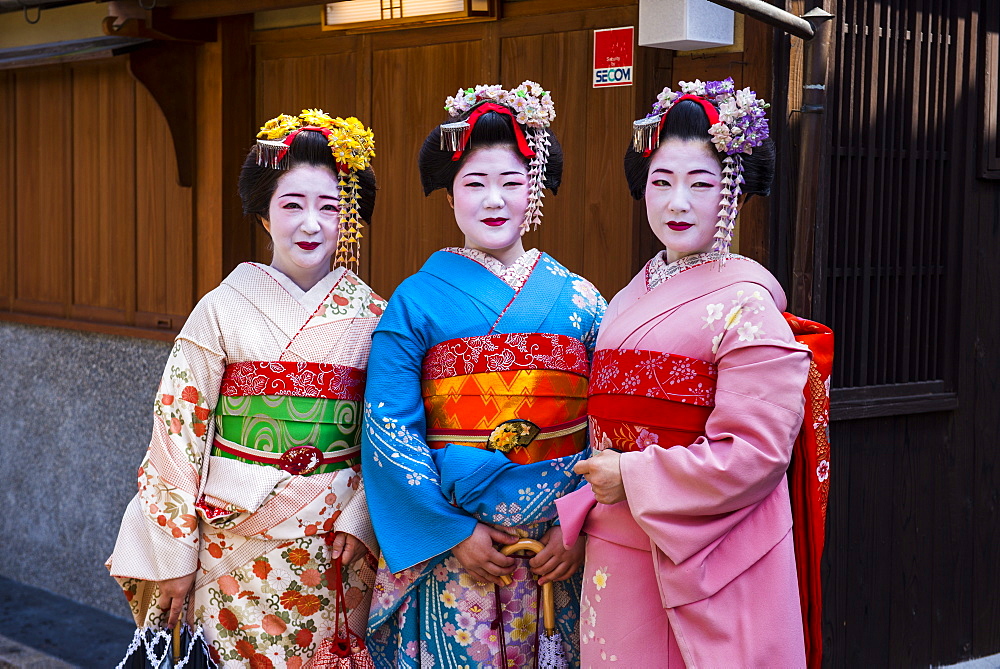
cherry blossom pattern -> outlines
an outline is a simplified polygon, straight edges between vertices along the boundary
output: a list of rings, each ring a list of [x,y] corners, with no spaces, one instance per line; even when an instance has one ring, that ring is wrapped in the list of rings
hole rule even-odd
[[[586,376],[590,372],[585,345],[577,339],[560,334],[515,333],[511,334],[488,335],[447,340],[432,347],[425,356],[423,366],[423,379],[428,380],[437,380],[459,375],[516,369],[544,369],[569,372]]]
[[[721,322],[721,330],[712,338],[712,353],[717,354],[726,334],[735,330],[739,341],[752,342],[765,334],[760,321],[754,323],[751,318],[763,312],[766,307],[766,302],[762,294],[759,290],[750,291],[745,289],[739,289],[727,309],[723,303],[710,303],[706,305],[706,315],[701,318],[705,323],[701,329],[707,328],[712,332],[716,332],[716,323]]]

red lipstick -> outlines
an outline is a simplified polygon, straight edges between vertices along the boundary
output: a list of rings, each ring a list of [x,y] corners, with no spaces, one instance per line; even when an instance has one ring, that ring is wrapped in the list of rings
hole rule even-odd
[[[678,231],[683,231],[688,229],[694,226],[694,224],[674,221],[670,221],[666,224],[671,230]]]
[[[305,250],[312,250],[318,247],[321,244],[318,242],[297,242],[296,245]]]
[[[503,225],[508,219],[504,218],[486,218],[481,220],[485,225],[496,227]]]

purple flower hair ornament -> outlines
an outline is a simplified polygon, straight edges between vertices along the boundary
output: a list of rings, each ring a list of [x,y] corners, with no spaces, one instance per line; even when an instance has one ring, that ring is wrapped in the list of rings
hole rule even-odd
[[[709,120],[709,139],[717,151],[725,156],[722,160],[723,174],[720,208],[713,251],[721,253],[723,266],[729,250],[738,211],[738,201],[744,181],[741,154],[751,155],[754,147],[760,146],[769,136],[769,128],[765,110],[771,105],[757,97],[755,92],[748,88],[737,90],[731,77],[720,81],[707,81],[679,82],[680,92],[665,87],[658,96],[649,115],[633,123],[633,149],[647,157],[659,146],[659,137],[666,115],[675,104],[682,100],[691,100],[701,105]]]

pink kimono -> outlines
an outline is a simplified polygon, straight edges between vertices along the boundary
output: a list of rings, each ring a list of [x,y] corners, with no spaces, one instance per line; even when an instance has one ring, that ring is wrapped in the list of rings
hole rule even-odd
[[[581,606],[581,657],[583,666],[660,667],[805,667],[805,652],[791,529],[792,517],[785,474],[803,415],[803,389],[809,369],[809,350],[795,342],[782,314],[786,298],[771,273],[752,260],[732,254],[722,268],[715,253],[692,255],[668,265],[660,253],[611,301],[599,335],[588,394],[592,447],[622,450],[621,473],[628,499],[615,505],[597,504],[589,485],[557,501],[565,539],[570,545],[582,533],[589,534]]]

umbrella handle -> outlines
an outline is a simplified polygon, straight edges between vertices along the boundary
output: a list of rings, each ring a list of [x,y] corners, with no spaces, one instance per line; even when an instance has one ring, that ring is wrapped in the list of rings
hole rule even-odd
[[[174,663],[178,662],[181,658],[181,616],[180,615],[172,631],[172,646]]]
[[[541,588],[543,615],[543,624],[546,634],[551,635],[555,633],[555,620],[554,597],[552,582],[546,582]],[[501,547],[500,552],[507,556],[520,551],[530,551],[536,554],[543,549],[544,545],[533,539],[522,539],[514,543]],[[508,575],[500,576],[505,585],[510,585],[512,581]]]

